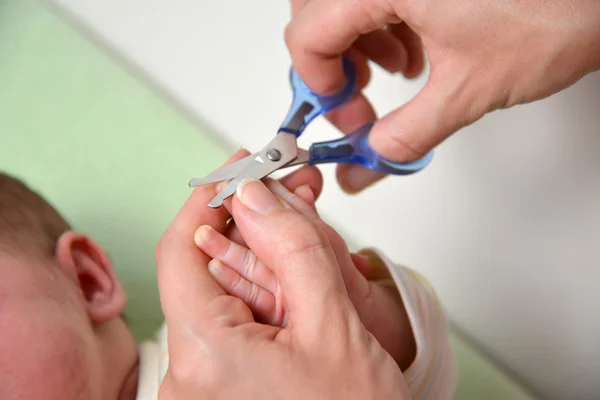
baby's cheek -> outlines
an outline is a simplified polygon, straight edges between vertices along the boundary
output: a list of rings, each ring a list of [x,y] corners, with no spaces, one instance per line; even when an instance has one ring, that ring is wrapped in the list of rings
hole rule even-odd
[[[49,319],[42,315],[30,313],[2,321],[0,325],[0,360],[0,398],[9,400],[30,398],[52,400],[66,400],[82,398],[90,398],[88,390],[92,383],[85,342],[59,315],[54,319]]]

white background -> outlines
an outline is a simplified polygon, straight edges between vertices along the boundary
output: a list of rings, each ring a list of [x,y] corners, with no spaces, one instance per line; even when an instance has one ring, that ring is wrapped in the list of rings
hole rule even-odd
[[[493,113],[441,145],[432,164],[425,171],[410,177],[394,177],[356,197],[345,196],[336,186],[332,168],[323,168],[327,185],[320,203],[322,214],[356,244],[377,246],[397,261],[421,272],[433,283],[455,323],[528,384],[551,399],[600,399],[600,311],[600,264],[600,77],[597,73],[551,99],[506,111]],[[283,31],[288,18],[288,2],[281,0],[246,1],[142,0],[56,0],[129,62],[142,69],[161,88],[233,145],[257,150],[272,138],[290,103],[290,91],[287,79],[290,62],[283,41]],[[385,112],[413,97],[427,77],[410,83],[377,70],[368,92],[380,112]],[[338,136],[337,132],[324,121],[314,122],[301,140],[301,145]]]

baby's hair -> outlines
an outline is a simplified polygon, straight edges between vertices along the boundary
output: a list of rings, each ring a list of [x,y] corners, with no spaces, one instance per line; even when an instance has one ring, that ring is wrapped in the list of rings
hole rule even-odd
[[[46,200],[20,180],[7,174],[0,172],[0,246],[9,253],[15,250],[45,256],[53,256],[57,242],[62,233],[71,229],[67,221]]]

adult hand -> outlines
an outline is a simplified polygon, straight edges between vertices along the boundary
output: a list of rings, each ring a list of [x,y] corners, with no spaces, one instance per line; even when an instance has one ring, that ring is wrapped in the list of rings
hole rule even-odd
[[[396,161],[407,161],[419,158],[459,129],[479,119],[490,111],[544,98],[569,86],[586,74],[600,68],[600,2],[596,0],[582,0],[547,2],[540,0],[513,1],[441,0],[292,0],[292,20],[286,31],[286,41],[295,67],[309,87],[317,93],[328,94],[338,91],[344,81],[340,55],[345,52],[356,63],[359,74],[359,87],[363,89],[369,79],[369,59],[390,72],[400,72],[409,78],[417,76],[424,67],[423,44],[430,62],[430,74],[427,84],[413,100],[380,119],[374,126],[369,140],[373,148],[383,156]],[[328,117],[341,131],[348,132],[375,118],[375,113],[365,96],[360,94],[345,107],[330,113]],[[383,176],[360,166],[342,165],[338,170],[339,183],[347,192],[357,192]]]
[[[408,398],[406,388],[398,366],[364,328],[346,292],[336,259],[326,235],[299,213],[277,198],[259,181],[242,184],[232,202],[233,217],[242,236],[250,247],[274,272],[282,287],[289,318],[285,328],[281,328],[255,323],[251,311],[241,300],[227,295],[208,273],[207,266],[210,258],[197,248],[192,237],[199,226],[208,225],[219,232],[225,232],[229,215],[224,208],[212,209],[206,205],[216,193],[215,184],[197,188],[167,229],[157,246],[156,253],[158,279],[162,305],[168,329],[169,369],[161,387],[161,399],[225,399],[236,398],[255,399],[272,398],[353,399]]]
[[[314,182],[309,186],[316,189],[314,193],[320,193],[320,180],[313,177],[321,177],[314,167],[305,167],[279,181],[265,178],[265,184],[270,191],[302,215],[326,235],[336,258],[349,297],[365,329],[372,333],[379,343],[394,359],[402,370],[406,370],[414,361],[416,354],[416,345],[408,315],[397,289],[382,285],[375,280],[367,280],[377,274],[374,264],[381,264],[381,260],[372,261],[375,257],[367,257],[361,254],[351,254],[343,238],[330,226],[320,218],[314,205],[316,197],[311,189],[303,190],[307,184],[297,185],[303,182]],[[196,232],[195,241],[199,248],[212,259],[208,266],[210,273],[227,293],[243,300],[252,311],[257,321],[275,326],[286,326],[288,315],[283,296],[283,290],[274,273],[248,246],[235,226],[225,236],[206,224]],[[230,211],[232,203],[229,199],[223,205]],[[386,270],[386,266],[379,265],[380,269]],[[239,234],[231,235],[235,230]]]

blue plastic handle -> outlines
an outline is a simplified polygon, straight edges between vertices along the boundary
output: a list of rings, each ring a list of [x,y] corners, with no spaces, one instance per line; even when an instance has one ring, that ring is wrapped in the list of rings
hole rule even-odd
[[[351,99],[356,89],[357,83],[357,75],[355,67],[349,59],[343,56],[343,67],[345,75],[345,84],[342,90],[338,93],[334,95],[326,96],[319,95],[311,91],[302,80],[293,67],[290,72],[290,81],[293,92],[293,100],[290,109],[278,132],[284,132],[293,134],[299,137],[305,128],[312,120],[320,115],[344,104]]]
[[[374,121],[363,126],[356,131],[339,139],[326,142],[314,143],[310,148],[310,155],[309,164],[338,163],[358,164],[386,174],[401,175],[412,174],[421,170],[429,164],[433,157],[433,150],[421,159],[411,162],[396,162],[383,158],[370,147],[367,139]],[[293,98],[292,105],[278,132],[290,133],[298,137],[302,134],[306,126],[316,117],[348,102],[354,94],[357,84],[357,75],[355,67],[349,59],[343,56],[343,67],[345,75],[345,87],[338,93],[331,96],[323,96],[313,93],[302,80],[293,67],[290,72],[290,80],[293,91]]]
[[[313,165],[325,163],[336,163],[359,164],[369,168],[386,174],[399,175],[407,175],[415,173],[426,167],[431,161],[433,157],[433,150],[422,158],[418,160],[410,162],[395,162],[382,157],[371,148],[368,142],[368,137],[374,122],[370,122],[360,128],[352,133],[341,138],[331,141],[315,143],[309,149],[310,155],[309,164]]]

